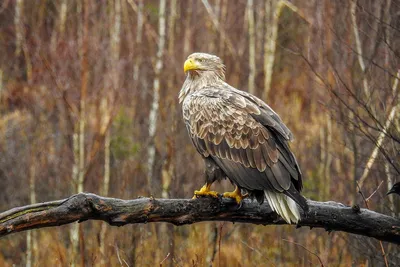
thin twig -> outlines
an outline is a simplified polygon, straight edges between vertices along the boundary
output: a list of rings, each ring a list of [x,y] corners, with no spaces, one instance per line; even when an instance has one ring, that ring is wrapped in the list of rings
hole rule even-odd
[[[257,252],[261,257],[265,259],[269,262],[274,266],[276,266],[269,258],[264,256],[259,250],[248,245],[245,241],[241,240],[241,242],[251,250]]]
[[[123,266],[119,253],[119,250],[117,245],[114,246],[115,248],[118,260],[121,266]]]
[[[394,103],[391,109],[387,119],[384,127],[377,140],[377,143],[369,158],[367,162],[367,164],[361,177],[359,181],[360,181],[359,186],[362,187],[362,185],[367,177],[377,157],[380,148],[383,144],[386,134],[395,118],[398,113],[397,109],[400,109],[400,103]],[[398,70],[397,75],[393,82],[392,91],[394,92],[394,96],[397,89],[400,78],[400,70]]]
[[[116,250],[118,260],[121,266],[125,266],[123,264],[124,262],[126,266],[129,267],[130,267],[128,263],[127,264],[126,260],[120,257],[119,249],[117,244],[114,245],[114,246]]]
[[[170,255],[170,253],[168,253],[164,259],[160,262],[160,267],[161,267],[163,263]]]
[[[384,259],[385,265],[387,267],[389,266],[388,263],[384,247],[383,246],[382,241],[379,241],[381,249],[382,255]],[[363,192],[362,194],[361,188],[358,182],[359,181],[356,181],[358,189],[359,189],[359,192],[363,199],[367,208],[368,209],[369,209],[368,200],[365,198]]]
[[[302,245],[293,241],[292,241],[285,239],[281,239],[284,241],[295,244],[296,245],[301,247],[307,251],[315,256],[316,256],[320,263],[320,266],[323,267],[325,266],[322,261],[318,254],[316,254],[316,253],[309,250],[309,249]]]
[[[372,194],[367,198],[366,199],[367,203],[373,195],[377,192],[383,183],[383,181],[381,181],[381,182],[378,186],[374,192],[372,192]]]

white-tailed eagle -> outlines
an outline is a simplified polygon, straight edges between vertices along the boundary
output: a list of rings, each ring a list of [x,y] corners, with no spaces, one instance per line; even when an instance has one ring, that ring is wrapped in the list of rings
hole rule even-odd
[[[288,142],[293,139],[293,135],[280,118],[268,105],[258,98],[246,92],[236,89],[225,82],[225,67],[219,57],[204,53],[194,53],[188,57],[184,64],[184,71],[187,76],[179,95],[179,100],[182,105],[184,121],[193,144],[205,160],[206,170],[206,183],[199,191],[195,191],[195,196],[218,196],[217,192],[210,191],[210,187],[213,182],[227,177],[236,187],[233,192],[224,193],[223,196],[235,199],[239,204],[245,196],[257,199],[261,204],[267,198],[271,208],[275,211],[288,223],[296,223],[301,219],[297,204],[304,210],[309,209],[306,200],[299,193],[302,189],[302,175],[295,157],[289,147]]]

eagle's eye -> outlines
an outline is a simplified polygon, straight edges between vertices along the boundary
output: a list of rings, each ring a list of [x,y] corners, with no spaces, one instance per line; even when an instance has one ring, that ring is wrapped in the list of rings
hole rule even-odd
[[[201,63],[204,62],[204,59],[201,58],[197,60]]]

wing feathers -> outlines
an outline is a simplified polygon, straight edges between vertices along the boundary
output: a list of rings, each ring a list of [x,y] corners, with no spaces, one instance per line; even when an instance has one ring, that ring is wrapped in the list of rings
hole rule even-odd
[[[214,89],[204,89],[187,96],[183,104],[183,113],[185,122],[193,142],[199,152],[205,157],[211,156],[233,183],[250,192],[260,192],[252,195],[262,196],[262,192],[276,192],[272,194],[264,193],[273,208],[289,222],[298,219],[295,209],[295,205],[286,201],[280,204],[281,199],[286,199],[286,196],[275,196],[278,192],[286,194],[304,209],[307,207],[306,201],[297,190],[301,190],[301,174],[295,158],[286,142],[292,138],[292,134],[287,127],[283,124],[278,115],[263,102],[250,95],[238,93],[234,90],[219,91]]]
[[[255,168],[256,168],[256,164],[254,159],[252,150],[249,146],[246,150],[246,153],[248,161],[250,165],[250,167]]]
[[[243,165],[247,167],[247,168],[251,166],[250,165],[246,152],[246,149],[242,149],[238,150],[240,151],[240,161]]]

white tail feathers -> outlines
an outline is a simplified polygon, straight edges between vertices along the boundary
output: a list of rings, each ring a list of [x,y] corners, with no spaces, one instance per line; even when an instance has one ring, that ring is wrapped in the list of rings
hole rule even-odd
[[[285,195],[281,193],[269,191],[264,191],[265,196],[269,203],[272,209],[273,210],[283,218],[287,223],[291,224],[292,222],[297,224],[300,219],[300,215],[298,207],[296,203],[292,199]]]

